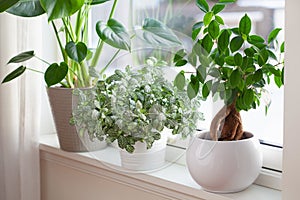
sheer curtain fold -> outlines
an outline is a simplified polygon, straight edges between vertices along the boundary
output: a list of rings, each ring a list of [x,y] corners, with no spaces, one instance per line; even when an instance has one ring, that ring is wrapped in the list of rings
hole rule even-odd
[[[0,85],[0,178],[0,200],[36,200],[40,199],[39,172],[39,161],[38,138],[40,133],[41,111],[41,95],[44,88],[43,85],[42,75],[30,72],[26,72],[21,78],[5,84]],[[6,14],[0,14],[0,80],[2,81],[6,74],[20,65],[14,65],[5,66],[8,60],[13,56],[20,52],[35,49],[43,49],[41,29],[42,18],[30,19],[25,19]],[[34,62],[30,62],[30,66],[37,68],[40,64]]]

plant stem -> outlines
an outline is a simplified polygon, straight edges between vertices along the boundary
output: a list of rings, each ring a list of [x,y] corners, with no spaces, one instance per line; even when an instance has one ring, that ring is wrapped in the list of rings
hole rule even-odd
[[[81,35],[80,33],[83,20],[82,21],[83,16],[82,18],[83,13],[82,8],[78,11],[76,20],[75,31],[76,38],[79,42],[81,40],[80,35]]]
[[[44,72],[34,69],[30,68],[25,68],[28,70],[39,73],[44,74]]]
[[[62,21],[64,25],[66,31],[70,37],[73,42],[76,42],[72,31],[71,28],[69,20],[67,20],[64,18],[62,18]]]
[[[95,67],[97,64],[99,60],[100,56],[101,53],[104,45],[104,41],[102,39],[101,42],[99,37],[98,45],[96,49],[96,51],[91,62],[91,67]],[[118,0],[114,0],[114,2],[109,16],[108,21],[112,18],[115,11]]]
[[[113,61],[119,53],[121,51],[119,48],[110,60],[106,65],[100,72],[100,75],[102,75]]]
[[[85,63],[83,62],[80,63],[81,72],[83,77],[82,78],[84,82],[84,86],[90,86],[90,77],[88,73],[87,72],[87,67]]]
[[[35,55],[34,54],[35,58],[36,58],[41,61],[48,65],[50,65],[50,63]]]
[[[59,37],[59,35],[56,27],[53,21],[51,21],[53,28],[55,32],[56,37],[61,51],[64,61],[68,60],[67,59],[67,56],[65,52],[64,47],[63,48],[62,43]]]

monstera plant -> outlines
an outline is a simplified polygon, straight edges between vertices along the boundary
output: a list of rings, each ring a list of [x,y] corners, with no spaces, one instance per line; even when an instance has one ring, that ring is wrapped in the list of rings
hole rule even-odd
[[[118,0],[111,0],[112,6],[107,21],[100,20],[96,24],[95,28],[99,38],[98,45],[93,52],[88,47],[88,27],[90,11],[94,5],[102,4],[111,1],[109,0],[55,0],[51,1],[43,0],[5,0],[0,2],[0,12],[5,11],[14,15],[25,17],[32,17],[44,14],[47,14],[49,24],[52,26],[54,31],[61,54],[63,60],[58,63],[49,63],[38,57],[35,51],[31,51],[23,52],[12,58],[8,63],[20,63],[35,57],[48,65],[48,67],[45,72],[40,72],[44,74],[45,81],[48,87],[58,84],[68,88],[85,87],[91,86],[98,79],[121,50],[127,51],[131,51],[131,39],[135,35],[130,35],[124,25],[117,20],[113,18],[117,6]],[[161,39],[179,43],[175,35],[170,34],[170,31],[160,22],[153,19],[145,19],[142,29],[147,33],[148,37],[155,37],[156,41]],[[117,49],[107,64],[101,64],[101,71],[97,74],[96,68],[105,43]],[[37,71],[36,70],[26,66],[21,65],[5,77],[2,83],[7,82],[21,75],[27,70]],[[101,6],[95,8],[101,10]]]

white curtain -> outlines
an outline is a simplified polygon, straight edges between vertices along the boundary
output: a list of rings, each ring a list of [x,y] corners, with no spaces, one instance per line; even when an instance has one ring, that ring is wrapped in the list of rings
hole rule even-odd
[[[36,200],[40,199],[39,157],[38,140],[41,130],[41,121],[46,119],[41,119],[42,99],[42,95],[44,95],[45,86],[42,74],[27,71],[22,77],[11,82],[0,85],[0,200]],[[47,21],[43,17],[31,18],[23,18],[1,13],[0,16],[0,79],[1,83],[7,73],[15,69],[18,65],[6,65],[7,61],[13,56],[23,51],[34,50],[38,52],[43,52],[43,49],[47,49],[43,40],[43,24],[47,25]],[[36,69],[43,69],[43,64],[38,61],[31,61],[24,64]]]

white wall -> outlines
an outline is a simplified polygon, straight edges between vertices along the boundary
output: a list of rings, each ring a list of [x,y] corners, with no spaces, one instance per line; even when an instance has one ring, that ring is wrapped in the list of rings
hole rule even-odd
[[[299,199],[299,195],[300,175],[299,171],[300,167],[300,158],[299,154],[300,150],[300,145],[299,123],[300,99],[299,89],[300,85],[300,80],[299,76],[300,74],[299,51],[300,44],[299,37],[300,28],[299,24],[300,14],[299,9],[300,5],[300,1],[296,0],[286,0],[286,25],[285,29],[286,33],[286,39],[285,72],[285,100],[284,129],[284,143],[283,166],[283,200],[290,200]]]

